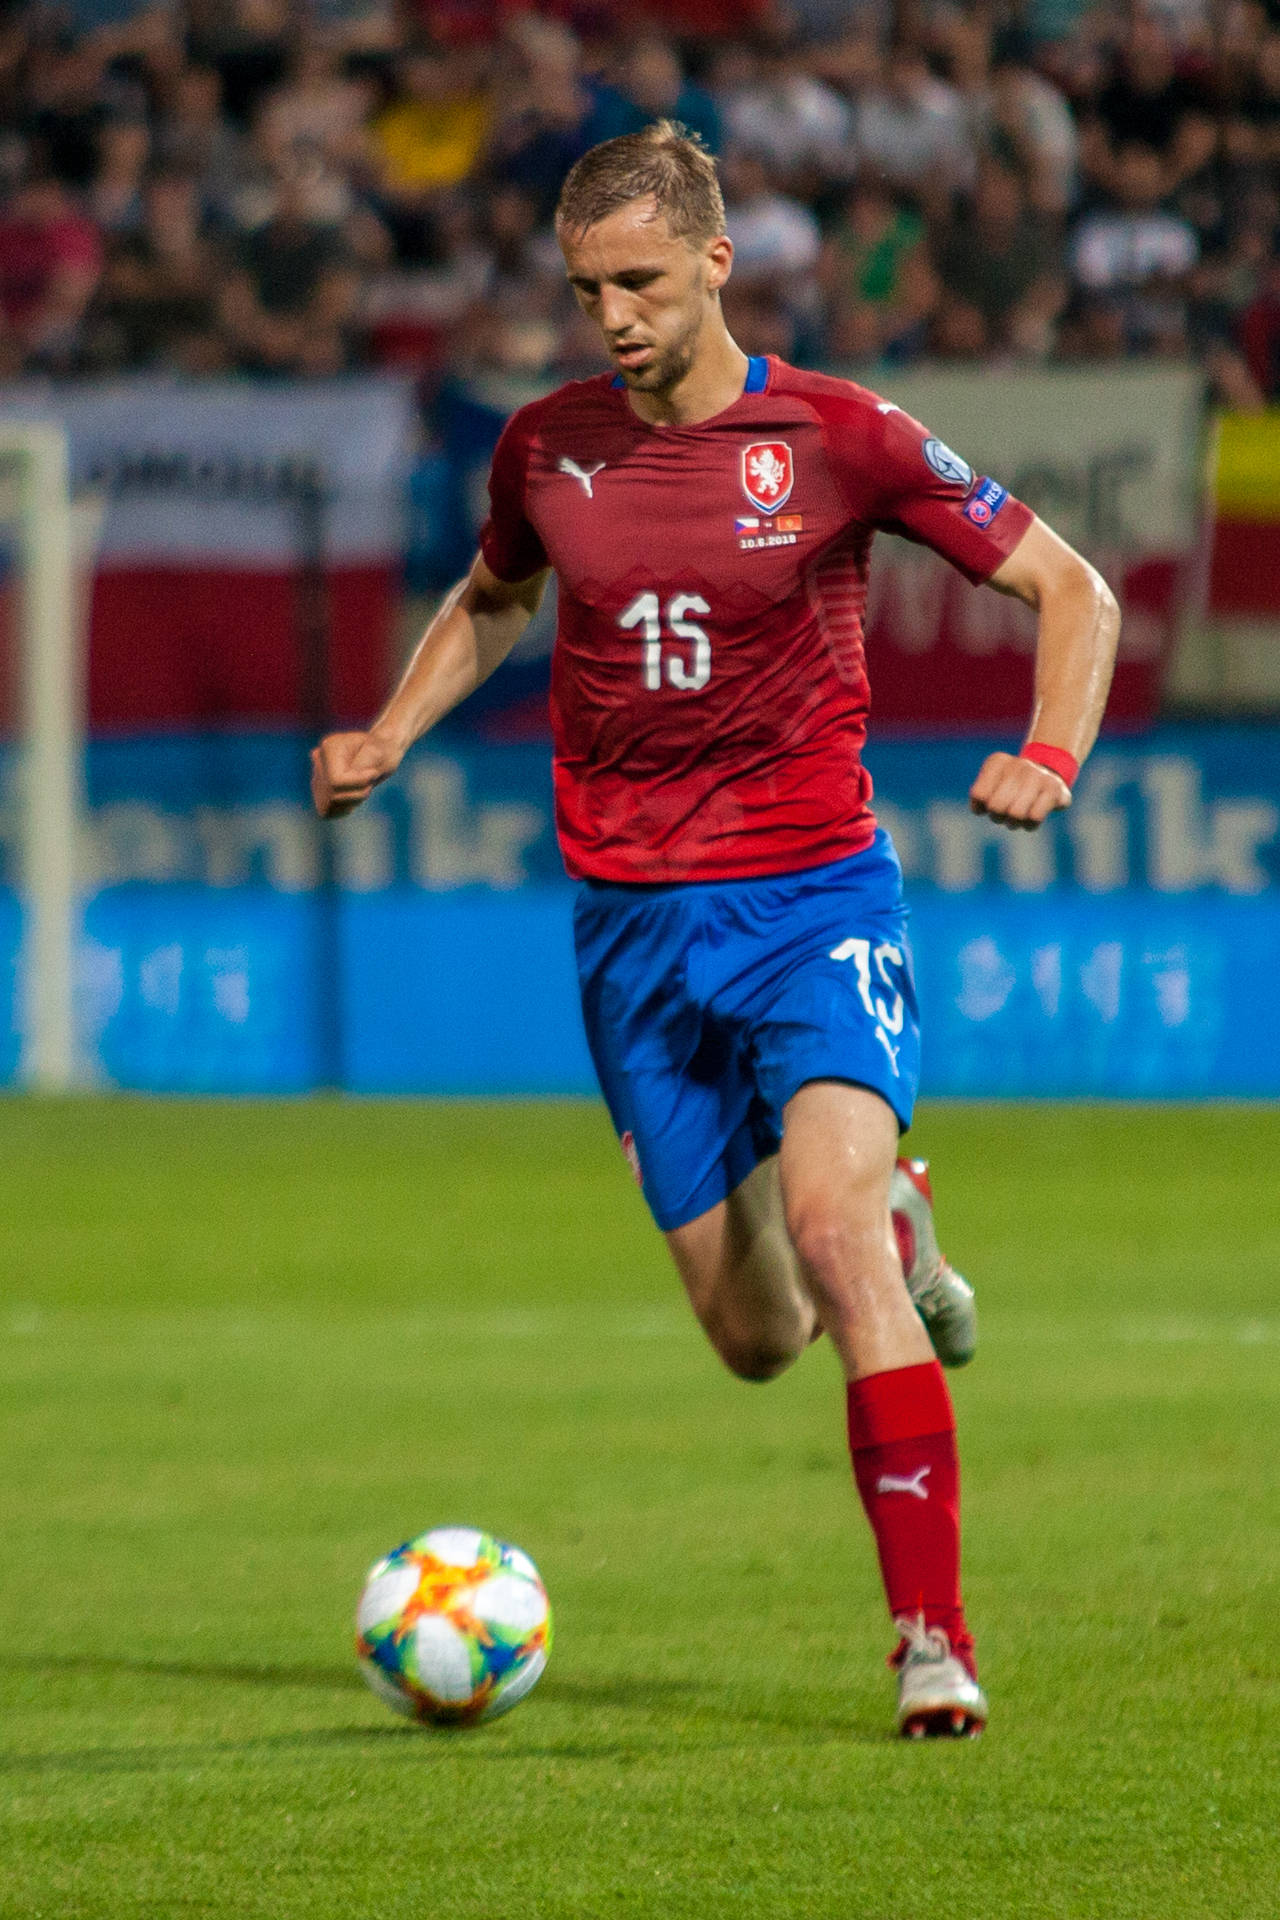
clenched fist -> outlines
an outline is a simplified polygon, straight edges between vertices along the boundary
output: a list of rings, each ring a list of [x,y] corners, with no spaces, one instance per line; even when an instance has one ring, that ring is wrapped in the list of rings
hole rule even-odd
[[[970,791],[970,809],[1012,829],[1035,830],[1051,812],[1069,807],[1071,803],[1071,790],[1060,776],[1032,760],[1000,751],[987,757]]]
[[[311,793],[317,813],[325,819],[341,818],[363,802],[377,785],[395,771],[403,755],[395,745],[373,732],[344,732],[327,735],[311,753]]]

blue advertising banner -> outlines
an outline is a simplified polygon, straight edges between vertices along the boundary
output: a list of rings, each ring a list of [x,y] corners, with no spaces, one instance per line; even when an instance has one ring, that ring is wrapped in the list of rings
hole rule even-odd
[[[434,895],[405,887],[341,901],[333,939],[315,896],[288,897],[260,887],[107,889],[87,905],[80,969],[80,1010],[85,1055],[101,1083],[159,1092],[291,1094],[330,1083],[368,1094],[589,1095],[595,1087],[579,1016],[567,887]],[[1280,1097],[1280,899],[1168,901],[1129,891],[1100,901],[1064,893],[1036,902],[990,889],[968,897],[920,896],[911,926],[924,1030],[924,1093],[933,1095],[1154,1098]],[[19,925],[11,896],[0,898],[0,1075],[12,1082],[17,1066],[15,978]],[[339,1059],[326,1055],[322,1006],[337,982]]]
[[[83,1055],[102,1083],[160,1091],[293,1093],[334,1083],[363,1093],[589,1094],[594,1084],[577,1008],[567,884],[555,849],[546,751],[539,746],[459,747],[436,738],[336,834],[342,891],[321,889],[323,828],[306,808],[304,742],[266,737],[99,742],[91,750],[79,999]],[[883,741],[871,756],[881,814],[894,833],[906,868],[925,1034],[924,1091],[940,1096],[1280,1097],[1280,734],[1244,727],[1165,731],[1137,742],[1107,741],[1089,762],[1073,809],[1040,835],[1008,834],[969,814],[965,794],[989,742]],[[18,1061],[20,917],[13,893],[0,891],[0,1082],[13,1082]],[[13,811],[1,809],[0,834],[13,832]]]
[[[362,895],[404,885],[438,893],[473,887],[501,890],[565,882],[554,833],[548,748],[539,742],[478,746],[441,731],[410,755],[399,774],[337,828],[321,828],[307,798],[307,740],[282,734],[166,735],[95,740],[87,756],[88,819],[82,865],[88,890],[134,882],[229,886],[261,884],[293,894],[314,888],[322,871],[321,837],[332,834],[343,886]],[[966,792],[985,754],[1010,740],[880,738],[869,751],[878,814],[893,834],[910,888],[964,894],[989,886],[1024,895],[1074,889],[1097,897],[1138,886],[1163,895],[1210,892],[1249,898],[1280,885],[1280,728],[1166,728],[1139,740],[1106,739],[1086,764],[1072,808],[1034,835],[1008,833],[969,813]],[[10,879],[16,870],[16,809],[0,804],[0,863]]]

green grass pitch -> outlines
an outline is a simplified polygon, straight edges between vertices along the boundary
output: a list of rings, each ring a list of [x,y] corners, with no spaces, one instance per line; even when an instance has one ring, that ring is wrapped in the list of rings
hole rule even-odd
[[[1280,1112],[928,1108],[912,1140],[934,1160],[944,1245],[978,1284],[984,1336],[977,1363],[954,1380],[966,1473],[967,1591],[994,1715],[982,1742],[912,1746],[891,1739],[890,1637],[845,1454],[838,1373],[823,1343],[777,1384],[749,1387],[724,1375],[692,1323],[602,1114],[586,1105],[163,1104],[120,1102],[0,1106],[3,1169],[0,1916],[27,1919],[587,1920],[764,1920],[1272,1920],[1280,1906],[1279,1611]],[[362,1685],[351,1658],[351,1609],[367,1564],[410,1532],[457,1519],[512,1537],[540,1562],[557,1614],[548,1676],[510,1719],[461,1735],[398,1724]]]

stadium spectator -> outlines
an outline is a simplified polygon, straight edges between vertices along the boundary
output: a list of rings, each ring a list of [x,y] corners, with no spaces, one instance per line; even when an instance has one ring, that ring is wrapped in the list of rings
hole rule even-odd
[[[890,49],[880,80],[866,89],[857,102],[854,133],[860,163],[876,170],[895,188],[911,193],[938,218],[945,217],[953,197],[973,184],[975,157],[961,97],[955,88],[933,75],[918,44],[900,40]]]
[[[158,166],[199,180],[203,199],[212,210],[228,210],[246,165],[246,138],[222,108],[222,78],[216,67],[192,62],[183,66],[165,90],[155,127],[154,154]]]
[[[595,102],[582,77],[580,48],[574,35],[563,25],[526,15],[513,22],[504,39],[506,69],[495,92],[495,118],[486,160],[486,172],[493,182],[517,184],[536,198],[541,220],[549,223],[564,176],[589,145],[588,124]]]
[[[559,252],[549,231],[539,228],[537,200],[517,186],[508,184],[497,188],[488,198],[483,232],[488,256],[485,295],[489,302],[512,316],[533,314],[551,321],[570,306],[570,298]]]
[[[805,195],[827,178],[847,178],[853,167],[853,117],[848,104],[833,88],[813,76],[798,49],[786,41],[774,41],[754,53],[739,46],[719,68],[717,94],[728,141],[762,156],[777,186]]]
[[[203,7],[193,11],[188,49],[197,63],[214,67],[219,74],[222,108],[235,128],[247,133],[264,98],[284,80],[287,71],[289,22],[287,0],[233,0],[230,8]]]
[[[1207,164],[1217,139],[1206,86],[1199,77],[1179,70],[1165,25],[1149,13],[1138,11],[1133,16],[1112,74],[1085,115],[1081,143],[1082,161],[1092,181],[1106,193],[1120,194],[1125,151],[1139,144],[1159,158],[1163,198]]]
[[[363,163],[366,151],[365,124],[374,103],[370,81],[353,79],[344,73],[339,50],[306,36],[294,48],[286,80],[264,98],[254,122],[255,141],[268,164],[275,172],[301,168],[318,159],[329,166],[355,168]]]
[[[50,173],[33,172],[25,179],[0,213],[0,337],[4,342],[4,357],[11,373],[25,367],[57,370],[72,366],[79,343],[82,321],[102,270],[102,247],[96,228],[76,207],[62,181]]]
[[[1240,355],[1243,338],[1244,317],[1256,299],[1276,250],[1276,236],[1280,226],[1280,196],[1260,179],[1225,196],[1222,205],[1213,207],[1213,218],[1202,223],[1202,258],[1190,277],[1188,320],[1193,348],[1210,368],[1221,390],[1226,376],[1238,385],[1242,366],[1248,379],[1246,360],[1228,369],[1227,357]]]
[[[887,40],[892,22],[893,8],[889,0],[789,0],[786,17],[799,42],[807,48],[814,48],[823,53],[849,38]]]
[[[916,207],[895,198],[885,185],[868,176],[850,190],[824,244],[818,275],[826,301],[826,346],[835,359],[874,362],[882,359],[901,362],[915,357],[923,348],[926,322],[937,304],[938,287],[929,257],[926,224]]]
[[[550,214],[563,176],[589,143],[668,112],[733,149],[726,176],[739,263],[733,298],[752,340],[778,339],[787,357],[909,361],[940,355],[1195,352],[1221,394],[1270,392],[1272,271],[1280,217],[1280,3],[1231,6],[1209,34],[1200,0],[1141,9],[1113,27],[1072,0],[1030,0],[1011,27],[971,0],[902,11],[881,0],[802,0],[782,12],[744,0],[698,0],[637,15],[618,0],[556,0],[513,12],[484,0],[417,0],[411,16],[377,0],[182,0],[144,9],[127,0],[77,0],[57,30],[33,6],[9,10],[0,26],[0,192],[22,177],[54,175],[62,184],[57,240],[22,241],[42,254],[71,243],[93,288],[105,246],[106,271],[93,303],[45,334],[8,326],[8,368],[259,362],[265,304],[251,326],[228,294],[185,307],[197,259],[217,239],[243,279],[283,196],[294,199],[306,238],[282,242],[287,263],[325,258],[355,294],[322,351],[283,355],[291,368],[372,361],[441,369],[459,341],[473,362],[576,368],[596,352],[547,268]],[[140,312],[150,285],[159,305],[153,325]],[[1055,322],[1064,281],[1074,294]]]
[[[687,38],[727,36],[765,27],[774,12],[773,0],[662,0],[661,8],[651,9],[655,13],[660,12],[665,25],[674,33]],[[622,16],[618,24],[624,27],[633,9],[619,0],[614,0],[613,12]],[[584,15],[605,10],[587,5],[579,9]]]
[[[87,188],[98,166],[100,134],[109,114],[101,54],[88,44],[64,45],[37,42],[32,48],[25,76],[26,97],[19,125],[33,163],[76,192]]]
[[[1273,16],[1272,28],[1261,40],[1256,51],[1256,58],[1246,73],[1238,105],[1239,118],[1250,137],[1248,157],[1256,166],[1274,168],[1280,165],[1280,17]]]
[[[585,125],[586,146],[640,130],[657,119],[673,118],[698,135],[711,152],[717,151],[721,142],[720,116],[712,95],[686,78],[677,50],[669,39],[648,33],[625,46],[608,79],[597,85],[595,105]]]
[[[944,292],[934,326],[937,342],[966,342],[963,355],[995,352],[1043,358],[1051,349],[1053,324],[1065,303],[1067,288],[1057,236],[1044,216],[1032,212],[1017,176],[991,161],[983,167],[970,206],[943,234],[936,251],[936,270]]]
[[[812,211],[802,202],[773,189],[766,164],[757,153],[733,148],[721,163],[720,174],[726,205],[727,231],[735,246],[734,271],[740,283],[770,281],[783,291],[790,305],[803,300],[821,249],[821,233]]]
[[[216,295],[218,261],[204,230],[199,184],[195,178],[177,173],[154,174],[143,189],[142,218],[137,225],[117,234],[110,245],[101,281],[86,321],[85,364],[101,372],[153,367],[204,374],[226,370],[230,363],[227,344],[219,328]]]
[[[1058,331],[1056,358],[1062,362],[1108,363],[1122,361],[1129,350],[1124,304],[1117,297],[1083,293],[1077,290],[1073,294]]]
[[[1074,206],[1078,192],[1078,133],[1062,91],[1033,66],[1031,38],[1021,30],[1010,28],[996,38],[988,73],[970,107],[974,140],[979,152],[1016,171],[1024,182],[1030,207],[1043,216],[1063,216]]]
[[[137,227],[143,218],[143,188],[151,147],[150,131],[144,120],[108,120],[100,130],[98,145],[98,165],[84,197],[85,210],[102,233],[109,234]]]
[[[423,196],[459,185],[475,171],[490,131],[491,107],[469,59],[421,45],[408,52],[397,62],[394,97],[376,118],[371,132],[383,191],[405,202],[420,202]]]
[[[492,274],[492,257],[482,237],[478,210],[466,194],[458,192],[440,198],[435,207],[433,226],[435,253],[430,265],[407,266],[394,259],[385,260],[365,281],[360,312],[372,358],[378,365],[407,367],[419,373],[439,365],[454,331],[484,297]]]
[[[349,332],[359,298],[359,277],[352,251],[340,229],[311,216],[303,183],[286,175],[278,187],[274,212],[262,225],[235,238],[228,249],[225,280],[218,299],[222,325],[239,364],[250,372],[329,374],[338,372],[349,362]]]
[[[306,0],[305,15],[307,30],[322,39],[324,43],[349,55],[368,55],[376,59],[395,48],[397,33],[397,10],[393,0]]]
[[[1084,217],[1076,231],[1071,252],[1072,271],[1077,284],[1088,293],[1109,296],[1122,313],[1127,343],[1136,351],[1165,350],[1184,343],[1187,279],[1199,256],[1198,237],[1187,219],[1162,205],[1168,175],[1158,153],[1148,145],[1132,142],[1118,153],[1113,176],[1115,205]]]
[[[808,358],[805,331],[794,310],[765,281],[734,288],[732,284],[724,290],[723,309],[728,327],[744,352],[755,356],[775,354],[797,363]]]

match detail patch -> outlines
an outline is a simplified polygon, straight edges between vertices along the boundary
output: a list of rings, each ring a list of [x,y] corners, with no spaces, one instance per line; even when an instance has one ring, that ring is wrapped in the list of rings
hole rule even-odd
[[[929,438],[923,442],[922,450],[926,463],[937,476],[945,481],[968,488],[972,485],[974,477],[972,467],[938,438]]]
[[[995,480],[985,477],[978,480],[975,490],[963,508],[964,516],[978,527],[987,527],[1009,498],[1006,488]]]
[[[740,550],[745,552],[797,544],[797,537],[803,529],[803,516],[797,513],[785,513],[772,517],[736,516],[734,528]]]

